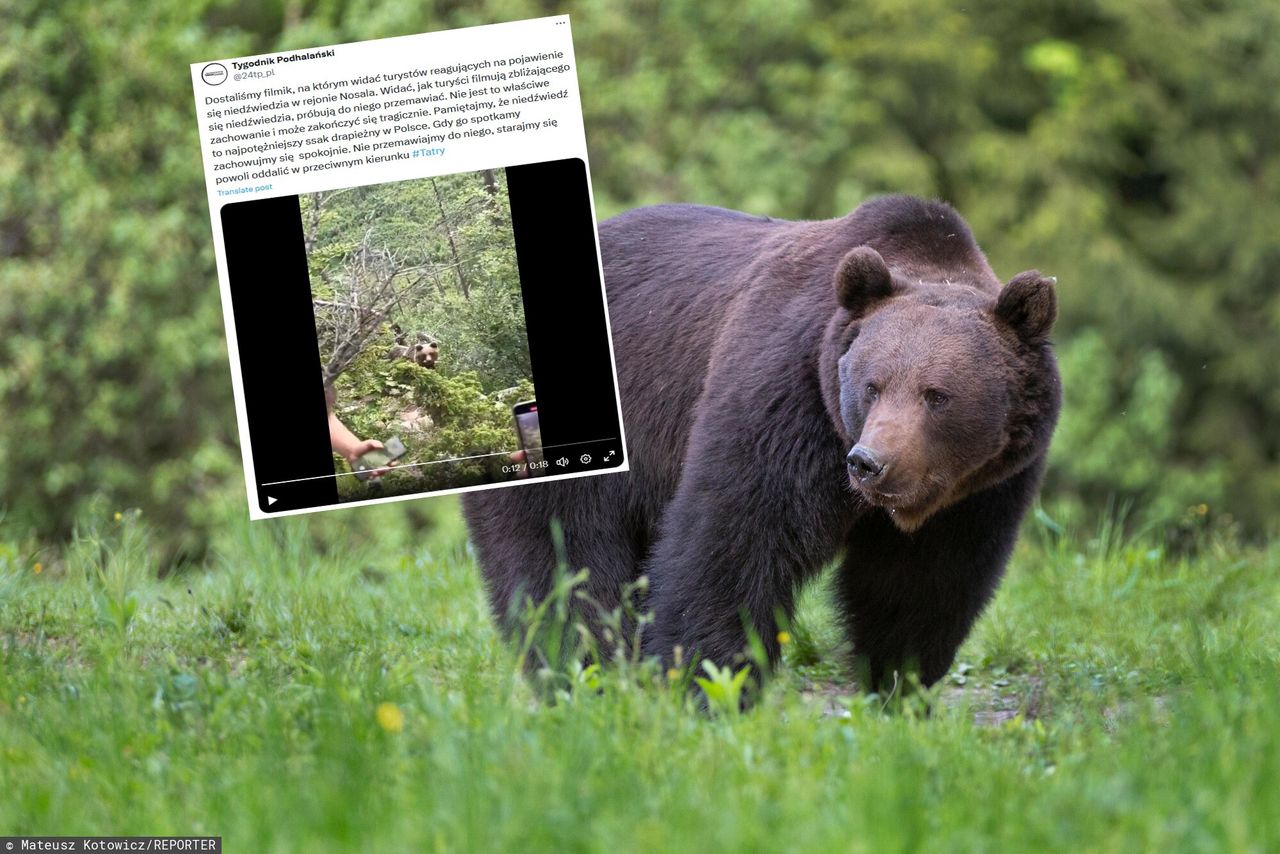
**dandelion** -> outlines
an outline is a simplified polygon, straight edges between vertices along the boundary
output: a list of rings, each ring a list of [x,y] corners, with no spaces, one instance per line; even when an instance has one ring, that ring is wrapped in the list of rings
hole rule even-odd
[[[666,674],[669,682],[677,682],[681,677],[681,669],[673,667],[668,670]]]
[[[123,516],[119,510],[114,513],[114,521],[119,522],[122,520]]]
[[[43,570],[43,566],[41,562],[36,562],[33,567],[33,572],[37,575],[41,574]]]
[[[1209,508],[1207,504],[1201,503],[1195,509],[1197,514],[1201,516],[1205,516],[1208,512]]]
[[[26,695],[19,695],[17,701],[19,705],[25,705],[27,701]]]
[[[785,631],[780,631],[777,635],[777,640],[780,645],[786,645],[791,642],[792,638],[789,632]]]
[[[387,732],[398,733],[402,731],[404,726],[404,716],[402,712],[395,704],[385,702],[378,705],[376,712],[376,719],[379,726]]]

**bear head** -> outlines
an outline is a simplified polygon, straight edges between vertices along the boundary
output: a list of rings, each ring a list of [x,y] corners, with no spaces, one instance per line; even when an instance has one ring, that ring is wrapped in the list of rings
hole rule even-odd
[[[1048,336],[1056,316],[1055,281],[1032,270],[1018,275],[997,291],[998,282],[972,284],[910,280],[893,272],[875,249],[862,245],[846,254],[835,274],[835,294],[840,307],[828,330],[827,347],[836,347],[838,381],[835,426],[846,442],[848,484],[867,504],[885,509],[899,530],[914,532],[939,510],[1015,474],[1044,455],[1060,408],[1060,383]]]
[[[432,340],[422,340],[414,346],[413,354],[412,358],[418,365],[425,368],[434,369],[439,358],[439,347],[438,343]]]

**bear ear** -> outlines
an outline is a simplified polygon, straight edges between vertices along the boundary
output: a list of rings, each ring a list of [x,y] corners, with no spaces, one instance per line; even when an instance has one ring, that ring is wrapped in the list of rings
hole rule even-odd
[[[1041,342],[1046,338],[1056,319],[1057,309],[1056,305],[1055,278],[1042,276],[1038,271],[1032,270],[1018,274],[1002,289],[995,307],[995,316],[1010,326],[1023,340],[1033,343]]]
[[[835,275],[835,292],[839,304],[855,316],[861,315],[874,303],[890,296],[892,289],[892,279],[886,263],[881,255],[874,249],[868,246],[860,246],[850,251],[842,260]]]

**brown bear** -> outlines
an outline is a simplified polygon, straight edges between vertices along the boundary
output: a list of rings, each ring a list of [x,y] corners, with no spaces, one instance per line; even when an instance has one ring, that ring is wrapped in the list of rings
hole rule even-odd
[[[416,344],[410,345],[406,344],[407,337],[399,331],[399,327],[395,326],[397,343],[387,353],[385,357],[388,361],[407,359],[424,368],[435,369],[440,354],[439,343],[425,333],[419,333]]]
[[[421,341],[414,346],[413,354],[412,358],[418,366],[430,369],[435,369],[437,361],[439,357],[439,344],[433,340],[427,341]]]
[[[631,472],[470,494],[463,503],[495,613],[509,631],[525,596],[538,600],[549,593],[557,564],[550,522],[560,520],[569,565],[589,568],[583,619],[600,632],[589,609],[618,607],[624,589],[644,573],[649,579],[642,650],[667,662],[697,658],[733,664],[755,633],[773,664],[779,656],[778,618],[790,618],[800,586],[838,557],[835,597],[850,634],[861,685],[882,691],[910,668],[926,686],[941,677],[1001,578],[1023,516],[1037,491],[1060,406],[1060,380],[1048,336],[1056,314],[1054,280],[1026,271],[1002,287],[963,219],[948,205],[902,195],[872,199],[841,219],[794,223],[707,207],[676,205],[633,210],[600,224],[600,234]]]

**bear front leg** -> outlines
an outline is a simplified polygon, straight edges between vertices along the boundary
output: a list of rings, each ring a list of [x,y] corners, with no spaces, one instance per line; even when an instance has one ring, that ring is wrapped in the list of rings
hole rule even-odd
[[[1039,461],[1007,480],[936,513],[918,530],[908,535],[893,525],[884,509],[871,510],[858,520],[849,533],[845,558],[836,581],[836,593],[854,649],[856,677],[864,690],[879,692],[891,690],[909,673],[916,674],[926,688],[947,673],[958,649],[996,589],[1015,542],[1019,525],[1039,483],[1044,461]]]
[[[837,441],[812,427],[812,437],[805,436],[805,421],[794,418],[792,432],[754,431],[747,424],[728,429],[713,418],[702,418],[694,428],[680,484],[661,521],[658,535],[643,570],[649,575],[649,605],[654,621],[644,630],[643,651],[672,665],[679,648],[681,663],[708,659],[723,667],[741,661],[748,644],[748,627],[760,639],[771,667],[779,658],[777,615],[791,616],[797,588],[833,557],[843,537],[851,499],[842,485],[844,459]],[[744,408],[725,407],[722,411],[741,413]],[[781,447],[771,448],[771,435]]]
[[[634,643],[635,626],[622,600],[623,591],[638,577],[641,546],[630,534],[625,509],[625,480],[606,478],[583,479],[557,484],[528,484],[515,488],[469,493],[462,501],[495,617],[506,636],[520,640],[527,627],[524,618],[529,607],[544,602],[554,587],[562,560],[571,574],[585,568],[590,574],[567,603],[575,621],[581,621],[590,631],[602,656],[611,657],[616,647]],[[604,623],[614,609],[621,609],[621,638],[606,632]],[[563,533],[563,553],[556,550],[551,527],[558,522]]]

